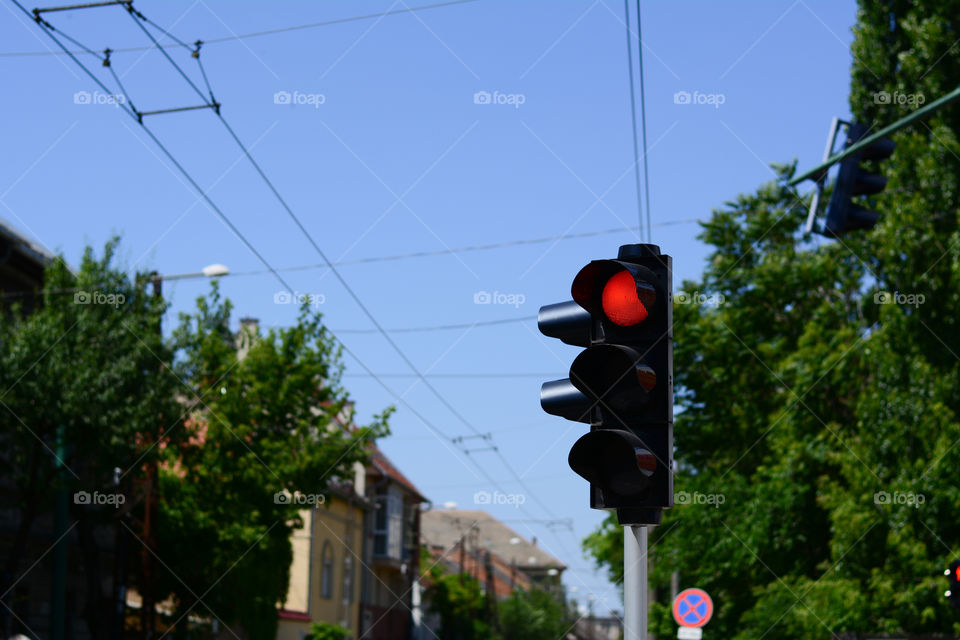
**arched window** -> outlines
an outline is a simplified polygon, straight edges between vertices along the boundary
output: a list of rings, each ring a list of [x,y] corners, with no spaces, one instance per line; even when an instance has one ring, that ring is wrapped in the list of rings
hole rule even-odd
[[[333,596],[333,586],[334,556],[332,546],[329,541],[325,541],[322,550],[321,577],[321,596],[326,599],[331,599]]]

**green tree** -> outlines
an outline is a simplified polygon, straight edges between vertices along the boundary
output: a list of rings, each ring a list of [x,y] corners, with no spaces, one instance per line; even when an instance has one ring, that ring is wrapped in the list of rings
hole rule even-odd
[[[785,184],[795,167],[776,166],[777,179],[715,211],[700,236],[713,249],[702,280],[681,285],[723,302],[715,305],[675,305],[677,503],[652,535],[653,580],[665,594],[672,571],[680,572],[682,586],[701,586],[713,595],[717,611],[707,633],[734,638],[821,638],[845,632],[960,633],[957,614],[945,605],[943,569],[960,543],[960,492],[949,457],[960,437],[956,398],[960,396],[960,335],[956,310],[960,298],[958,216],[960,185],[960,111],[954,105],[896,135],[896,154],[882,165],[890,184],[870,205],[884,214],[874,231],[853,233],[835,242],[804,236],[801,229],[807,202]],[[933,100],[958,84],[960,61],[956,53],[958,2],[915,3],[898,1],[862,1],[854,32],[851,109],[858,121],[883,125],[903,116],[917,101],[884,100],[882,92]],[[598,562],[619,578],[621,530],[609,520],[584,545]],[[651,628],[661,638],[676,634],[668,603],[661,601],[653,608]]]
[[[573,628],[573,621],[563,605],[555,595],[539,589],[533,589],[528,592],[517,590],[509,597],[498,603],[498,609],[500,625],[500,635],[502,640],[555,640],[562,637]]]
[[[485,599],[480,583],[472,576],[466,573],[448,574],[439,566],[435,566],[430,572],[430,584],[425,591],[424,595],[431,611],[439,615],[441,637],[450,640],[492,640],[494,635],[487,621]]]
[[[300,496],[307,504],[322,503],[329,484],[353,479],[353,465],[366,459],[372,439],[386,434],[387,411],[366,427],[354,427],[347,393],[340,385],[340,356],[319,315],[304,306],[294,326],[264,333],[243,327],[238,338],[230,330],[231,303],[221,298],[215,283],[209,296],[198,299],[196,312],[182,315],[179,328],[174,332],[175,372],[184,385],[181,391],[187,437],[179,447],[166,449],[167,460],[161,478],[160,548],[165,567],[161,592],[173,594],[176,607],[174,621],[183,621],[189,613],[216,617],[236,631],[256,640],[276,637],[278,603],[286,596],[292,552],[290,534],[301,522],[298,511],[306,507],[288,496]],[[180,623],[177,630],[186,633],[186,623]]]
[[[93,638],[106,637],[112,615],[108,592],[104,591],[103,553],[94,536],[110,535],[127,512],[139,518],[140,492],[137,480],[143,465],[157,457],[157,449],[144,447],[143,434],[168,429],[171,443],[177,443],[179,411],[175,401],[176,382],[162,367],[171,357],[160,336],[160,321],[165,305],[148,291],[145,273],[130,275],[116,265],[117,238],[107,243],[100,258],[88,247],[75,274],[60,257],[46,268],[44,290],[33,296],[27,306],[16,300],[0,319],[0,463],[4,484],[14,490],[3,492],[3,510],[15,512],[17,528],[2,560],[0,629],[17,608],[11,584],[18,579],[25,558],[32,557],[31,540],[36,540],[38,519],[51,513],[56,492],[68,495],[70,525],[63,541],[74,548],[85,580],[83,615]],[[73,498],[78,492],[123,497],[104,505]],[[58,439],[64,455],[58,457]]]
[[[335,624],[323,623],[312,623],[310,633],[304,637],[304,640],[345,640],[350,637],[350,630]]]

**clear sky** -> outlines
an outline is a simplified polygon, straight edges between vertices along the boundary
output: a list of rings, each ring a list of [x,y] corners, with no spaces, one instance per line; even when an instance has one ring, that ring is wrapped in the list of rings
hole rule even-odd
[[[579,542],[604,516],[588,507],[587,486],[566,465],[567,452],[586,426],[545,415],[539,407],[539,385],[564,376],[577,350],[540,336],[533,319],[540,305],[567,300],[573,274],[590,259],[615,256],[619,244],[640,241],[633,169],[623,3],[617,0],[481,1],[206,45],[200,54],[222,112],[332,261],[345,261],[618,229],[617,233],[472,252],[343,265],[339,272],[387,330],[503,320],[519,321],[469,328],[393,333],[394,341],[475,430],[493,433],[494,443],[524,486],[491,450],[468,454],[525,504],[475,505],[476,492],[496,490],[461,451],[488,445],[476,439],[457,446],[436,437],[409,409],[401,406],[381,447],[438,507],[450,501],[465,509],[485,508],[571,566],[566,581],[580,602],[594,593],[598,611],[620,607],[617,591],[580,555]],[[820,160],[831,117],[848,115],[849,47],[856,8],[852,0],[656,1],[643,2],[643,45],[653,241],[674,257],[675,281],[699,277],[707,254],[693,220],[772,177],[768,164],[798,158],[803,169]],[[76,265],[86,244],[100,248],[113,233],[122,234],[125,266],[176,275],[221,262],[237,274],[263,267],[176,172],[135,122],[117,108],[64,56],[0,56],[4,87],[0,125],[0,218]],[[213,114],[202,110],[147,117],[149,126],[252,243],[277,268],[323,262],[267,189]],[[136,0],[138,10],[186,42],[419,6],[412,0],[289,2]],[[417,379],[326,268],[282,272],[298,293],[313,295],[331,329],[397,393],[449,438],[472,432]],[[113,66],[140,111],[195,105],[201,101],[158,51],[113,53]],[[47,14],[53,25],[94,50],[150,44],[120,6]],[[238,312],[271,327],[292,323],[297,306],[274,301],[282,288],[272,275],[227,276],[221,286]],[[0,52],[45,51],[54,44],[8,0],[0,0]],[[395,400],[348,355],[345,381],[364,420]],[[164,287],[173,300],[167,327],[210,286],[202,280],[183,280]],[[197,66],[185,50],[170,53],[202,88]],[[89,55],[80,57],[110,87],[116,86],[105,68]],[[573,518],[573,533],[531,520]]]

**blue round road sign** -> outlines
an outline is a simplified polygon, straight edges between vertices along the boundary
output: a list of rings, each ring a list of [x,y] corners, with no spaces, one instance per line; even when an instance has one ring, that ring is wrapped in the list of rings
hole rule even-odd
[[[702,627],[711,619],[713,611],[713,604],[711,599],[705,591],[695,588],[683,590],[673,602],[673,616],[678,624],[685,627]]]

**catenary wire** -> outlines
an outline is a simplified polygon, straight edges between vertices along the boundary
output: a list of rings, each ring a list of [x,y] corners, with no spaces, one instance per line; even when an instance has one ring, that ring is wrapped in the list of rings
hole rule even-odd
[[[143,122],[136,112],[125,105],[120,105],[127,114],[136,120],[154,143],[230,229],[290,293],[295,292],[292,288],[202,189],[192,176]],[[330,335],[352,358],[392,396],[415,415],[442,440],[453,440],[430,422],[408,402],[391,388],[331,331]],[[441,396],[395,344],[334,268],[330,265],[331,269],[388,341],[428,388],[432,389],[437,397],[475,433],[480,433]],[[325,261],[330,264],[325,255],[290,209],[222,116],[219,116],[222,122],[276,196],[288,211]],[[43,30],[57,45],[68,56],[106,93],[110,93],[109,89],[52,33],[53,28],[41,23]],[[522,479],[497,449],[499,457],[528,493],[553,517],[552,513],[529,488],[524,485]],[[468,456],[493,487],[504,493],[498,482],[483,465]],[[18,0],[11,0],[27,16],[31,15]],[[180,73],[189,81],[178,66]]]
[[[642,53],[643,45],[641,19],[640,0],[636,0],[636,10],[638,45],[638,60],[640,95],[641,120],[643,153],[644,187],[646,211],[647,233],[648,242],[652,242],[651,208],[650,203],[650,184],[648,164],[648,153],[645,105],[646,107],[644,83],[643,57]]]
[[[390,346],[431,393],[446,408],[465,426],[474,433],[481,433],[423,374],[383,327],[318,244],[313,236],[283,197],[222,114],[219,109],[215,113],[229,134],[299,230],[333,274],[336,279]],[[521,477],[499,449],[493,446],[492,450],[502,463],[546,513],[553,517],[553,512],[541,499],[524,485]],[[202,93],[166,51],[161,49],[162,53],[201,98],[205,99]],[[127,10],[144,33],[159,47],[159,44],[151,33],[136,19],[143,16],[129,5]]]
[[[478,0],[450,0],[450,1],[391,10],[380,12],[310,23],[277,28],[204,40],[204,44],[216,44],[300,30],[371,19],[400,14],[413,13],[426,10],[474,2]],[[74,55],[88,54],[99,55],[70,39],[82,50],[5,52],[0,52],[0,57],[26,57],[76,54]],[[136,46],[113,49],[113,52],[121,53],[147,51],[156,48],[153,46]],[[181,45],[176,43],[162,45],[163,48],[172,48]],[[29,14],[30,20],[34,19],[33,14]]]

